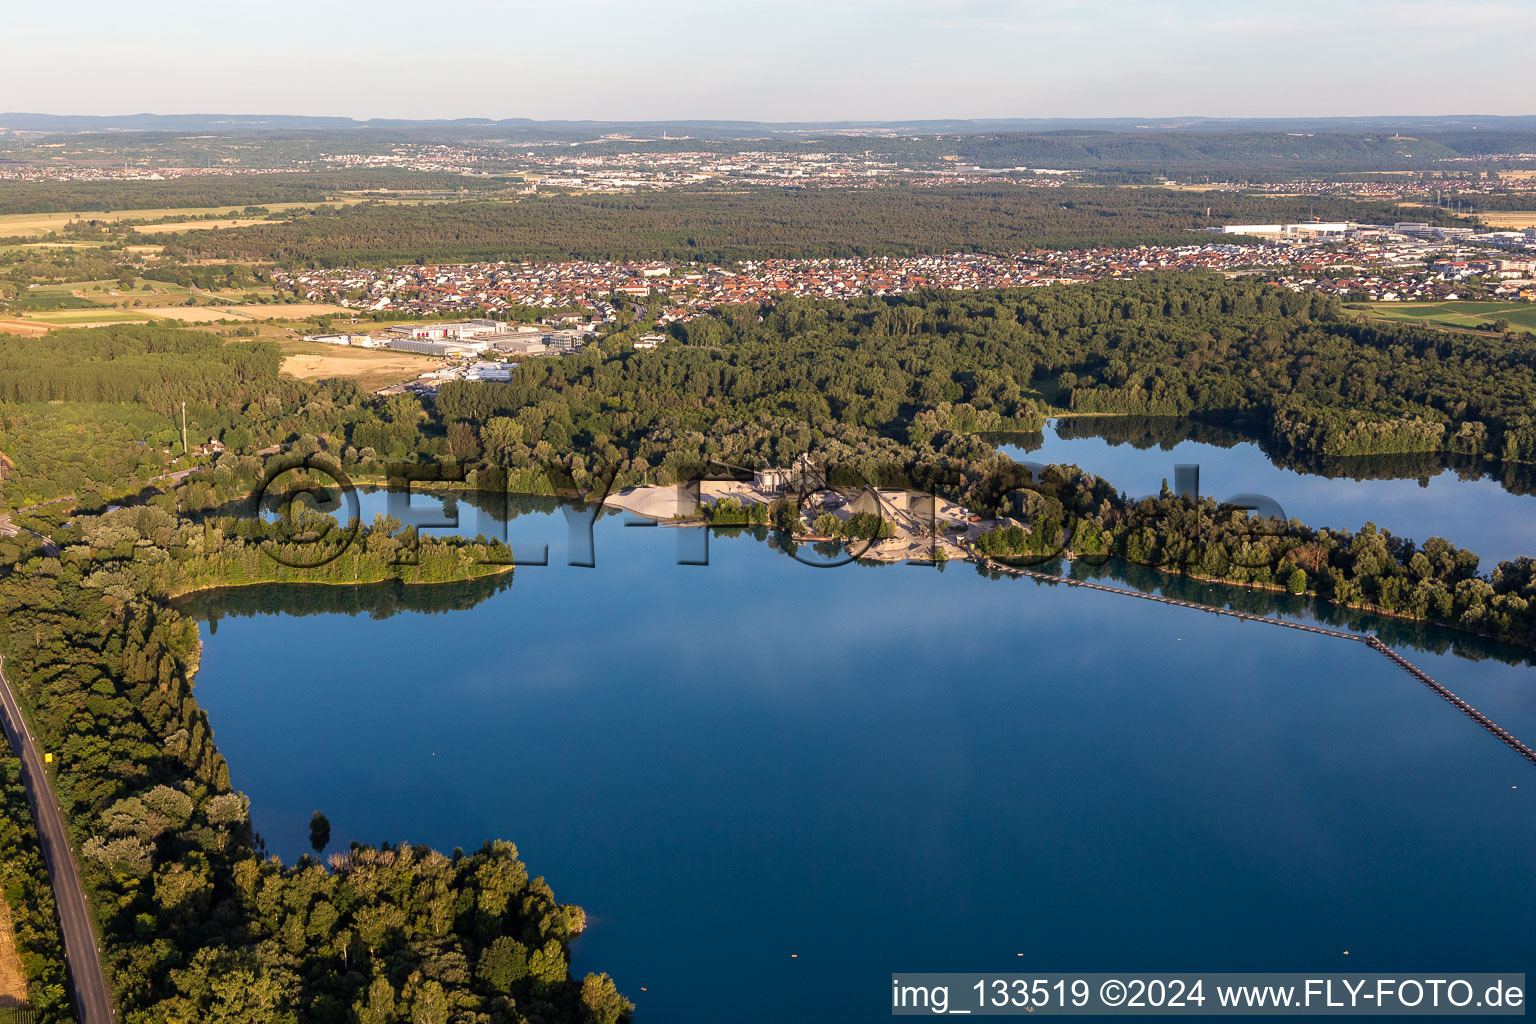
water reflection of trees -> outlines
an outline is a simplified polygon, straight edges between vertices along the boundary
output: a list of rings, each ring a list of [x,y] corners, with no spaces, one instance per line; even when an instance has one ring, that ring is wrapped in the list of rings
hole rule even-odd
[[[273,584],[200,591],[176,599],[171,603],[184,614],[207,624],[215,632],[218,620],[225,617],[249,617],[278,614],[303,616],[327,614],[364,615],[382,620],[403,612],[444,613],[470,609],[512,586],[513,574],[504,574],[471,580],[427,585],[408,585],[395,581],[351,586],[293,583]]]
[[[533,495],[492,490],[423,490],[419,487],[409,490],[397,488],[366,489],[371,493],[375,491],[383,493],[409,494],[412,512],[428,507],[425,502],[435,499],[441,501],[444,516],[460,516],[459,533],[464,535],[474,521],[474,517],[459,506],[467,505],[478,514],[483,513],[497,523],[509,523],[523,516],[548,516],[570,507],[581,509],[582,505],[559,497]],[[604,514],[618,514],[618,509],[604,508]]]
[[[1379,615],[1363,609],[1341,607],[1306,596],[1215,583],[1168,573],[1115,558],[1098,567],[1081,560],[1048,563],[1034,567],[1039,571],[1112,584],[1144,593],[1157,593],[1170,598],[1268,617],[1308,618],[1328,628],[1358,633],[1374,632],[1392,647],[1405,647],[1436,654],[1449,654],[1472,661],[1492,660],[1513,665],[1536,665],[1536,652],[1490,640],[1473,634],[1429,623]],[[995,579],[1029,579],[990,571],[978,567],[978,571]]]
[[[1462,481],[1492,480],[1514,495],[1536,495],[1536,466],[1486,459],[1481,456],[1450,452],[1427,452],[1337,457],[1298,452],[1273,440],[1262,422],[1236,422],[1220,424],[1200,420],[1149,416],[1087,416],[1058,419],[1054,428],[1060,439],[1097,439],[1142,450],[1170,450],[1179,443],[1189,441],[1227,449],[1244,443],[1255,444],[1273,465],[1300,473],[1336,479],[1369,480],[1415,479],[1423,483],[1449,469]],[[1039,450],[1046,443],[1043,432],[987,435],[989,443],[1015,445],[1027,452]]]
[[[1489,659],[1516,665],[1536,665],[1536,653],[1433,624],[1390,617],[1281,592],[1217,584],[1163,572],[1113,558],[1099,567],[1082,560],[1039,565],[1040,572],[1069,573],[1075,578],[1106,580],[1138,591],[1265,616],[1305,616],[1332,628],[1354,632],[1376,632],[1388,644],[1473,660]],[[394,582],[354,586],[274,584],[198,592],[175,600],[178,609],[215,629],[219,618],[230,616],[343,614],[384,619],[403,612],[443,613],[470,609],[511,586],[515,573],[460,582],[410,586]],[[1062,421],[1059,436],[1103,436],[1073,432],[1112,423],[1116,436],[1104,439],[1146,448],[1190,439],[1227,447],[1252,440],[1229,429],[1194,422],[1143,417],[1084,418]],[[560,499],[486,492],[459,492],[438,495],[486,511],[500,523],[525,515],[549,515],[570,505]],[[798,555],[835,564],[848,556],[842,542],[799,542],[792,537],[759,525],[711,530],[719,540],[746,536],[791,557]],[[1381,475],[1354,479],[1413,477],[1413,472],[1390,473],[1420,456],[1379,456],[1341,460],[1361,472],[1361,464],[1382,463]],[[1433,476],[1459,457],[1432,454],[1423,457]],[[873,567],[897,564],[856,560],[856,564]],[[604,514],[620,514],[618,509],[602,509]],[[1019,443],[992,437],[993,443]],[[994,578],[1020,579],[993,573]]]

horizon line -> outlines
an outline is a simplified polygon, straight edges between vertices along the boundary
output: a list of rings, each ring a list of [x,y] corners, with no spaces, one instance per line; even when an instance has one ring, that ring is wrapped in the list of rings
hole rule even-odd
[[[268,112],[190,111],[163,112],[146,110],[107,114],[76,112],[0,111],[0,118],[31,118],[115,120],[138,118],[225,118],[249,120],[276,119],[340,120],[363,124],[376,121],[499,124],[511,122],[631,125],[657,124],[852,125],[898,125],[906,123],[1100,121],[1325,121],[1415,119],[1460,120],[1464,119],[1515,120],[1536,117],[1536,112],[1516,114],[1461,112],[1435,113],[1388,113],[1249,115],[1245,114],[1072,114],[981,116],[956,115],[899,117],[869,117],[783,118],[659,116],[655,117],[553,117],[461,115],[422,116],[325,114]]]

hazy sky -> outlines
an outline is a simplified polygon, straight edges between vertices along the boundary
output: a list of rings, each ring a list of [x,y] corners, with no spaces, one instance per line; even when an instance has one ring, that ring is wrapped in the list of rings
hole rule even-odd
[[[0,110],[90,114],[191,112],[329,114],[363,117],[701,118],[787,120],[1064,116],[1245,116],[1536,112],[1536,67],[1528,48],[1536,33],[1536,4],[1529,0],[1224,0],[547,0],[537,3],[484,0],[270,0],[253,5],[200,0],[69,0],[11,4],[5,30],[13,42],[0,65]]]

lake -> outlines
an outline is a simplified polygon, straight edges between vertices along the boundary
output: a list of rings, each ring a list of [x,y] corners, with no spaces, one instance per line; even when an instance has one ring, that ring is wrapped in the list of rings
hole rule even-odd
[[[1192,430],[1221,438],[1221,444],[1184,437],[1187,426],[1173,421],[1097,417],[1049,423],[1042,434],[1023,444],[1004,444],[999,449],[1014,458],[1040,463],[1071,463],[1106,479],[1132,498],[1157,494],[1164,479],[1173,487],[1176,464],[1199,464],[1201,493],[1222,500],[1242,493],[1270,496],[1287,515],[1314,527],[1358,529],[1369,520],[1395,534],[1421,542],[1438,535],[1481,555],[1483,571],[1490,571],[1498,561],[1536,553],[1536,493],[1514,493],[1489,475],[1498,464],[1438,455],[1319,460],[1306,471],[1276,465],[1258,444],[1217,429]],[[1399,478],[1355,478],[1377,474]],[[1098,430],[1110,436],[1092,436]]]
[[[533,510],[510,521],[514,544],[549,546],[549,564],[435,597],[391,588],[257,590],[199,597],[205,645],[196,691],[267,847],[290,861],[305,852],[311,811],[331,817],[334,850],[350,842],[417,841],[448,851],[506,837],[561,898],[586,908],[590,927],[575,945],[573,971],[609,971],[645,1023],[885,1020],[892,971],[1520,971],[1530,966],[1536,939],[1524,924],[1536,910],[1534,767],[1364,645],[1081,589],[981,576],[972,565],[809,568],[750,535],[711,538],[708,566],[677,565],[680,543],[696,552],[702,531],[628,527],[622,515],[595,524],[592,568],[570,567],[565,516]],[[1536,688],[1530,666],[1405,648],[1409,658],[1525,741],[1536,739]],[[364,495],[365,515],[384,510],[382,495]]]

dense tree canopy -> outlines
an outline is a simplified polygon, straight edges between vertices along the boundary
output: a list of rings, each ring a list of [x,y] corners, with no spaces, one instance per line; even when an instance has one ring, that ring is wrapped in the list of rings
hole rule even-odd
[[[39,402],[52,401],[137,403],[167,414],[182,401],[237,406],[266,396],[276,384],[281,357],[277,347],[262,343],[229,344],[215,335],[182,329],[135,325],[56,332],[41,338],[11,338],[0,351],[0,402]]]
[[[320,864],[306,857],[291,867],[261,856],[243,795],[236,793],[190,686],[201,652],[196,626],[162,600],[184,570],[203,584],[286,578],[284,566],[235,540],[208,544],[216,525],[178,518],[175,494],[142,505],[87,518],[59,534],[69,542],[59,558],[40,558],[0,582],[0,653],[41,743],[57,754],[56,790],[81,854],[84,879],[102,915],[103,959],[124,1021],[193,1023],[214,1018],[246,1022],[434,1021],[616,1024],[630,1008],[605,975],[574,981],[568,972],[569,944],[585,925],[580,908],[558,904],[542,879],[531,877],[511,844],[491,841],[475,853],[446,855],[421,847],[353,847]],[[369,580],[371,565],[412,582],[476,572],[466,561],[484,548],[422,540],[406,565],[393,560],[401,545],[384,527],[321,578]]]
[[[63,1024],[73,1020],[72,1004],[67,991],[62,941],[54,897],[36,829],[21,780],[21,762],[7,749],[0,759],[0,886],[9,915],[17,952],[27,984],[27,1004],[37,1011],[40,1024]]]
[[[977,186],[929,189],[700,191],[626,196],[549,195],[496,203],[480,202],[422,205],[356,205],[289,220],[226,230],[186,232],[169,243],[165,255],[185,260],[204,257],[292,262],[330,266],[489,259],[652,258],[726,263],[764,258],[899,255],[953,250],[992,251],[1126,246],[1140,243],[1193,244],[1206,239],[1191,230],[1224,224],[1299,220],[1312,214],[1375,222],[1402,219],[1391,205],[1338,200],[1256,198],[1233,193],[1192,193],[1161,189],[1049,188]]]
[[[443,422],[475,422],[482,452],[516,466],[540,446],[610,457],[619,450],[655,469],[671,458],[782,459],[811,441],[835,437],[855,446],[893,442],[922,448],[944,433],[1031,428],[1049,410],[1213,419],[1286,450],[1321,457],[1445,450],[1529,462],[1536,451],[1536,341],[1513,337],[1461,337],[1419,327],[1356,323],[1325,297],[1206,276],[1170,275],[1076,287],[985,292],[927,292],[892,300],[786,301],[773,308],[741,307],[673,329],[684,343],[641,353],[610,341],[572,358],[529,361],[505,384],[447,384],[440,391],[436,412]]]

